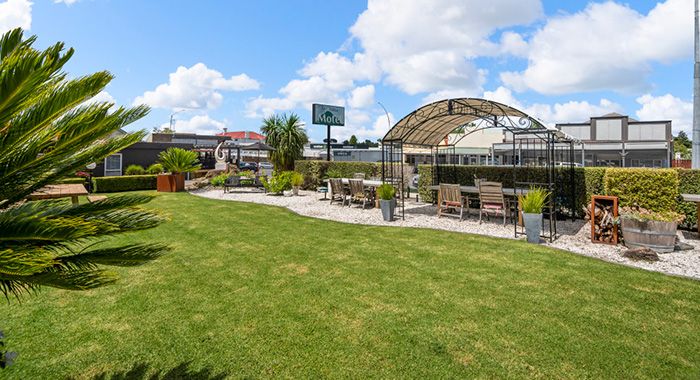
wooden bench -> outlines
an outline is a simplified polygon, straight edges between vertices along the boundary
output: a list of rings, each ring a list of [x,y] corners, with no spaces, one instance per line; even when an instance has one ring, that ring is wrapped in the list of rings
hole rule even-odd
[[[88,195],[87,198],[88,202],[92,203],[106,199],[107,199],[107,197],[102,195]]]

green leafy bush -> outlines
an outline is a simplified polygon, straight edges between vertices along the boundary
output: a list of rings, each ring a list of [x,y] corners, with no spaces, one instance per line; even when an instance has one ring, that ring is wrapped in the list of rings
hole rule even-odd
[[[632,206],[637,206],[652,211],[660,212],[675,211],[678,202],[679,192],[679,184],[678,171],[671,169],[618,168],[607,168],[604,179],[604,186],[606,194],[619,197],[619,207]]]
[[[547,191],[542,188],[538,187],[534,187],[529,189],[528,193],[525,195],[519,195],[518,199],[524,213],[533,214],[541,214],[547,200],[551,194]]]
[[[124,173],[128,176],[138,175],[142,175],[146,173],[146,170],[140,165],[129,165]]]
[[[218,175],[212,178],[211,177],[210,184],[213,186],[219,187],[223,186],[226,180],[229,176],[229,174],[227,173],[222,173]]]
[[[82,184],[86,183],[86,179],[82,177],[70,177],[68,178],[67,178],[56,181],[56,183],[61,184]]]
[[[263,185],[268,192],[274,194],[278,194],[284,191],[292,189],[292,177],[295,172],[289,171],[282,171],[274,174],[270,179],[264,178],[261,179]]]
[[[150,174],[160,174],[164,172],[164,169],[162,165],[158,163],[153,163],[155,164],[151,164],[146,170],[147,173]]]
[[[157,175],[136,175],[134,176],[119,176],[97,177],[93,177],[93,186],[94,192],[104,193],[141,190],[149,190],[156,189],[157,181]]]
[[[291,183],[293,187],[299,187],[303,185],[304,181],[304,177],[301,173],[295,172],[294,171],[291,177]]]
[[[342,172],[340,170],[333,168],[331,168],[327,170],[325,175],[324,178],[342,178],[343,176]]]
[[[382,200],[390,200],[394,199],[396,191],[394,187],[387,183],[385,183],[377,187],[376,192],[377,192],[377,196]]]
[[[700,170],[680,169],[676,169],[679,177],[679,194],[700,194]],[[693,202],[685,202],[679,197],[677,208],[677,210],[685,215],[685,219],[680,225],[686,228],[692,228],[696,225],[698,220],[697,211],[697,205]]]
[[[678,223],[682,222],[685,217],[684,215],[673,211],[667,211],[655,212],[639,207],[622,207],[619,212],[621,218],[627,218],[642,221],[651,221],[674,222]]]
[[[159,154],[159,160],[164,169],[169,172],[174,174],[192,172],[200,169],[201,165],[200,165],[197,152],[187,150],[180,148],[170,148]]]

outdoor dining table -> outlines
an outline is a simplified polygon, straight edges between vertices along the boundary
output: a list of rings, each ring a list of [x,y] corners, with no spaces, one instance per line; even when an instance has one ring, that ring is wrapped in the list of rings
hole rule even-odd
[[[78,205],[78,196],[86,196],[89,194],[83,184],[56,184],[54,185],[48,185],[30,194],[26,199],[33,200],[37,200],[52,199],[70,197],[73,204]]]

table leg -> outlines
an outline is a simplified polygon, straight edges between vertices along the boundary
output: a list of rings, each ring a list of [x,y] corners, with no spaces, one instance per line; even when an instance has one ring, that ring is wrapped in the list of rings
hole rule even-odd
[[[71,196],[71,200],[73,205],[77,205],[79,204],[78,197],[79,196]]]

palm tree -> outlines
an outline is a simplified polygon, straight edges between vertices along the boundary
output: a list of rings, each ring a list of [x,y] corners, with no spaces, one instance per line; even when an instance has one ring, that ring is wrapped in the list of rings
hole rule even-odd
[[[295,113],[289,115],[283,114],[282,116],[274,115],[264,118],[261,130],[266,136],[266,143],[275,149],[270,154],[271,161],[274,165],[276,170],[280,171],[287,170],[294,170],[294,161],[303,158],[303,147],[308,141],[308,137],[302,126],[301,120]]]
[[[75,205],[60,200],[29,202],[23,201],[29,194],[46,185],[73,174],[91,162],[95,162],[142,139],[144,131],[111,138],[113,132],[148,114],[149,107],[119,108],[110,113],[111,103],[86,103],[111,81],[112,75],[105,71],[71,79],[61,70],[74,53],[72,49],[64,50],[64,43],[57,43],[42,51],[34,49],[35,36],[24,39],[22,29],[15,29],[0,36],[0,291],[9,301],[9,295],[20,296],[44,286],[75,290],[90,289],[116,281],[116,275],[102,269],[100,265],[129,266],[142,264],[161,255],[168,248],[161,244],[133,244],[106,247],[95,245],[105,236],[154,227],[164,220],[159,214],[139,208],[153,197],[145,195],[116,196],[92,203]]]

